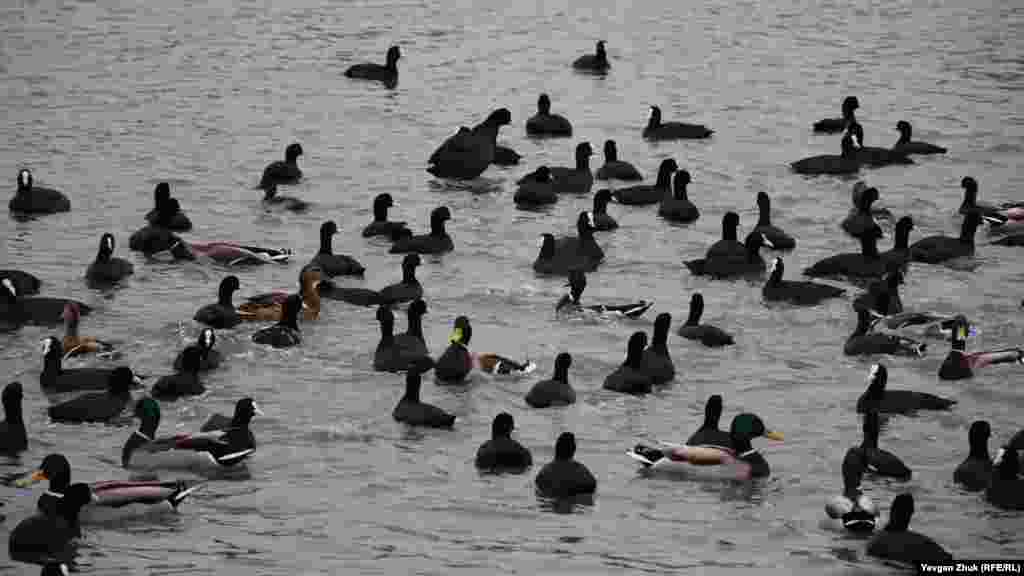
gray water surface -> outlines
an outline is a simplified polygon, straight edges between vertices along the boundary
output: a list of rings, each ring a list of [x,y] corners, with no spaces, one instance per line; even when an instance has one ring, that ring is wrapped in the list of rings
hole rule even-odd
[[[19,1],[0,8],[0,81],[4,95],[0,171],[12,192],[19,167],[71,196],[73,212],[25,222],[0,217],[1,265],[29,270],[44,279],[43,294],[81,298],[99,310],[83,320],[83,333],[123,342],[124,359],[145,376],[169,373],[174,354],[195,337],[194,310],[213,300],[225,271],[200,264],[155,264],[127,251],[129,234],[142,225],[156,182],[167,180],[195,224],[189,240],[236,240],[294,249],[292,263],[239,272],[243,295],[294,287],[299,269],[316,250],[321,221],[337,220],[336,252],[353,254],[367,266],[366,279],[345,282],[377,288],[400,278],[399,257],[359,235],[376,194],[389,191],[400,204],[391,215],[425,231],[432,207],[449,205],[455,252],[425,259],[419,271],[429,308],[424,327],[433,354],[440,354],[457,314],[474,321],[474,349],[534,359],[546,378],[559,351],[572,352],[576,406],[530,411],[521,399],[534,380],[476,379],[467,391],[424,385],[423,398],[458,415],[454,431],[409,430],[391,420],[404,378],[370,370],[378,333],[374,311],[326,301],[319,322],[304,324],[302,347],[278,352],[251,343],[252,323],[218,335],[227,366],[206,377],[207,395],[163,405],[162,433],[195,430],[212,411],[230,412],[239,396],[253,395],[268,414],[252,425],[260,447],[243,478],[210,482],[172,515],[86,530],[80,561],[85,574],[735,574],[885,574],[890,568],[864,557],[864,542],[821,527],[825,499],[841,490],[839,467],[845,449],[861,441],[854,408],[872,360],[843,357],[842,344],[855,325],[848,296],[808,310],[764,305],[758,284],[693,278],[682,265],[718,238],[722,213],[738,210],[744,235],[756,222],[755,194],[763,189],[773,197],[775,223],[798,238],[797,250],[786,256],[787,278],[827,255],[858,249],[837,227],[849,208],[852,180],[793,176],[789,161],[839,150],[839,137],[811,134],[812,121],[838,115],[843,96],[857,95],[868,146],[895,143],[897,120],[911,120],[916,138],[949,147],[950,154],[861,173],[895,214],[915,217],[913,238],[959,231],[960,178],[978,178],[983,202],[1022,200],[1024,135],[1024,7],[1016,3],[897,1],[799,3],[711,2],[452,2],[195,2],[132,2]],[[956,411],[890,419],[880,442],[915,470],[910,483],[867,480],[864,487],[885,511],[895,494],[909,489],[918,503],[913,525],[962,558],[1024,558],[1021,514],[1001,512],[952,484],[952,471],[967,452],[966,429],[975,418],[992,422],[994,447],[1021,427],[1020,368],[985,368],[969,381],[940,382],[936,374],[947,345],[936,340],[924,359],[887,359],[891,387],[928,391],[959,400]],[[617,139],[620,154],[652,179],[662,158],[672,157],[694,177],[689,194],[703,214],[692,226],[669,225],[652,208],[610,207],[622,228],[597,237],[608,255],[583,297],[595,301],[644,297],[657,301],[642,321],[591,322],[554,317],[563,279],[537,279],[530,268],[541,232],[567,234],[592,199],[564,197],[548,212],[519,212],[512,203],[515,179],[540,164],[571,165],[575,143],[587,139],[598,152],[606,138]],[[754,411],[787,440],[756,442],[772,465],[772,477],[753,486],[642,477],[624,452],[638,441],[683,440],[699,425],[707,395],[725,396],[725,424],[740,411]],[[902,297],[908,309],[965,313],[981,330],[973,349],[1020,345],[1022,263],[1017,249],[990,246],[982,229],[975,263],[964,268],[912,265]],[[75,480],[125,478],[118,456],[129,427],[50,425],[38,383],[40,339],[58,331],[31,327],[0,337],[0,368],[23,383],[31,447],[19,460],[0,463],[0,474],[28,468],[56,450],[69,456]],[[705,320],[735,333],[737,346],[713,351],[673,336],[669,343],[678,372],[674,385],[640,399],[604,392],[600,383],[624,357],[628,335],[668,311],[678,327],[696,290],[706,299]],[[428,155],[445,137],[504,105],[514,116],[499,138],[525,156],[519,168],[490,168],[478,181],[455,185],[424,172]],[[533,477],[566,429],[578,435],[579,457],[599,478],[595,503],[561,515],[545,509],[533,494]],[[481,477],[471,462],[495,415],[504,409],[516,416],[517,434],[538,462],[528,475]],[[303,183],[281,190],[317,203],[307,215],[265,214],[254,189],[262,168],[294,140],[305,148]],[[135,261],[135,275],[116,292],[89,291],[81,278],[105,230],[118,237],[118,254]],[[639,138],[651,104],[661,105],[666,119],[705,123],[717,131],[711,140],[649,144]],[[572,140],[528,140],[522,127],[542,90],[575,125]],[[397,89],[343,78],[348,64],[382,60],[391,43],[403,50]],[[32,511],[41,488],[0,488],[0,538]],[[606,78],[576,74],[569,63],[605,38],[613,68]],[[37,568],[7,562],[1,574],[36,574]]]

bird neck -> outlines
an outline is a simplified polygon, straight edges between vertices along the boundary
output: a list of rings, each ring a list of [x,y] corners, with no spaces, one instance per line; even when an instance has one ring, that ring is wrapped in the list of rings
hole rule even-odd
[[[327,232],[323,232],[320,236],[320,244],[319,253],[327,255],[331,255],[333,253],[332,246],[332,234]]]
[[[374,214],[374,222],[386,222],[387,220],[388,207],[384,203],[375,205],[373,210]]]
[[[437,237],[443,237],[447,236],[445,229],[444,221],[439,219],[432,221],[431,226],[431,230],[430,235]]]
[[[233,297],[233,289],[226,287],[219,290],[218,299],[218,303],[223,306],[233,308],[232,295]]]
[[[422,339],[423,339],[422,326],[422,319],[421,315],[410,311],[408,315],[408,322],[407,331],[409,335]]]
[[[403,267],[403,279],[402,283],[408,284],[417,282],[415,275],[415,267],[410,266],[406,267]]]
[[[756,226],[771,226],[770,217],[770,205],[768,202],[759,203],[759,218]]]

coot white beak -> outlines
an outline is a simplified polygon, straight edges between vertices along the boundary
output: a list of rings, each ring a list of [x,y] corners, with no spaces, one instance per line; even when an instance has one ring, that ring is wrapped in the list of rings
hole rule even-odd
[[[254,414],[262,416],[266,415],[265,414],[258,406],[254,401],[252,404]]]
[[[770,248],[774,248],[774,244],[763,234],[761,234],[762,239],[764,245]]]

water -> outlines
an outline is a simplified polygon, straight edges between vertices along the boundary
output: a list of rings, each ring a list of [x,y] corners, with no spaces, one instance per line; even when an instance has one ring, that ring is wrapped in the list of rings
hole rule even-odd
[[[303,325],[303,347],[280,353],[251,344],[252,324],[218,335],[228,366],[206,377],[207,396],[164,405],[162,432],[193,430],[213,411],[230,412],[237,397],[253,395],[268,414],[253,424],[261,448],[245,479],[208,483],[173,516],[86,530],[81,562],[87,574],[361,574],[884,573],[890,569],[864,557],[863,542],[821,528],[824,500],[839,491],[841,454],[861,438],[853,403],[864,388],[869,360],[844,358],[841,345],[854,326],[848,298],[810,309],[764,306],[758,285],[692,278],[680,261],[699,256],[719,233],[721,214],[735,208],[746,231],[756,220],[755,192],[773,196],[776,223],[799,238],[797,250],[786,258],[787,278],[824,256],[857,248],[837,227],[850,205],[851,180],[794,177],[786,163],[808,155],[838,152],[838,137],[812,135],[811,122],[838,115],[842,97],[857,94],[869,145],[890,145],[899,119],[911,120],[916,138],[949,147],[950,154],[863,173],[893,213],[915,217],[913,238],[958,231],[959,178],[974,175],[985,201],[1019,200],[1024,126],[1021,6],[889,1],[763,6],[753,2],[545,4],[292,1],[281,6],[215,1],[172,3],[21,2],[1,8],[0,73],[5,99],[0,165],[13,190],[17,168],[30,166],[38,183],[67,191],[74,211],[25,223],[0,218],[4,266],[30,270],[45,280],[44,294],[76,297],[100,308],[83,321],[83,333],[124,341],[125,358],[143,375],[168,374],[175,353],[196,335],[192,312],[214,299],[223,271],[208,266],[151,264],[127,252],[127,236],[141,225],[156,182],[167,179],[196,226],[189,240],[231,239],[295,249],[292,264],[240,272],[242,295],[294,286],[299,268],[316,251],[318,226],[328,216],[340,224],[335,250],[357,256],[368,268],[364,285],[376,288],[399,279],[399,258],[359,236],[374,195],[389,191],[399,203],[392,216],[424,231],[432,207],[449,205],[456,252],[426,260],[419,272],[430,309],[424,328],[433,353],[440,353],[455,315],[473,318],[475,348],[535,359],[546,378],[559,350],[575,355],[570,377],[580,401],[566,409],[529,411],[521,399],[533,381],[477,381],[466,391],[424,386],[424,398],[458,415],[455,431],[409,431],[390,419],[403,379],[369,370],[378,335],[374,311],[326,301],[319,323]],[[912,491],[918,503],[913,525],[961,557],[1023,557],[1020,513],[1003,513],[952,485],[952,470],[967,452],[966,429],[978,417],[991,421],[996,445],[1020,428],[1019,369],[993,366],[967,382],[939,382],[936,375],[946,345],[934,341],[934,352],[922,360],[888,359],[891,387],[931,391],[960,401],[954,413],[892,419],[881,441],[915,470],[909,484],[869,480],[864,486],[884,510],[899,491]],[[530,269],[540,232],[569,233],[590,198],[563,198],[550,212],[518,212],[511,203],[515,178],[543,162],[571,166],[574,143],[588,139],[597,151],[607,137],[650,178],[670,155],[694,175],[690,191],[703,216],[690,227],[664,224],[651,208],[611,207],[622,228],[599,237],[608,259],[590,280],[585,299],[655,298],[644,321],[595,323],[556,319],[552,310],[564,281],[536,278]],[[750,410],[787,435],[785,443],[757,442],[773,467],[770,479],[754,487],[643,478],[623,452],[639,440],[684,439],[699,424],[705,400],[712,392],[725,395],[725,419]],[[974,270],[913,265],[903,295],[907,308],[964,313],[982,328],[975,349],[1018,344],[1022,266],[1016,249],[988,246],[982,231]],[[38,382],[39,340],[53,331],[32,327],[1,337],[0,367],[24,383],[31,449],[18,460],[0,464],[2,473],[33,466],[53,450],[68,455],[77,480],[122,478],[117,457],[129,428],[49,425]],[[738,345],[713,352],[673,336],[669,343],[679,372],[673,386],[641,399],[605,393],[600,382],[624,356],[628,335],[667,310],[678,327],[694,290],[706,296],[706,319],[735,333]],[[439,182],[424,171],[426,157],[444,137],[503,105],[514,113],[500,138],[525,156],[522,167],[489,170],[469,186]],[[546,511],[532,493],[532,478],[564,429],[577,433],[580,459],[599,477],[595,504],[566,515]],[[293,140],[303,143],[305,181],[286,191],[318,204],[306,216],[265,214],[253,189],[261,170]],[[526,476],[479,477],[471,460],[501,410],[510,410],[538,465]],[[103,231],[112,231],[137,273],[115,294],[88,290],[81,278]],[[647,144],[639,138],[650,104],[659,104],[667,119],[706,123],[717,131],[710,141]],[[542,90],[576,127],[573,140],[527,141],[522,128]],[[343,69],[355,61],[381,61],[391,43],[402,46],[397,90],[343,78]],[[39,489],[5,489],[1,538],[33,508]],[[603,78],[574,74],[569,63],[607,39],[613,73]],[[0,573],[33,574],[35,569],[17,564]]]

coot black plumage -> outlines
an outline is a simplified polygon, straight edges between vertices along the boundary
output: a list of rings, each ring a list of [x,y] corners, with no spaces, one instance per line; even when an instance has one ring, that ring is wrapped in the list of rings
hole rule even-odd
[[[671,180],[673,173],[679,168],[674,158],[666,158],[660,164],[656,182],[652,185],[635,185],[613,190],[612,195],[620,204],[631,205],[644,205],[657,204],[667,195],[671,193]]]
[[[572,135],[572,127],[570,122],[563,116],[550,113],[551,104],[550,97],[546,94],[541,94],[538,99],[537,104],[538,110],[536,114],[528,119],[525,126],[527,134],[534,136],[561,136],[568,137]]]
[[[781,229],[771,223],[771,201],[767,193],[762,191],[757,194],[757,203],[759,211],[759,218],[757,223],[752,232],[759,232],[771,243],[773,250],[787,251],[795,248],[796,242],[794,238]]]
[[[760,276],[766,269],[765,261],[760,255],[760,249],[764,246],[772,247],[771,243],[760,232],[750,232],[743,243],[744,253],[743,258],[726,257],[722,258],[709,258],[686,261],[685,264],[693,275],[706,275],[720,279],[747,276]]]
[[[994,466],[988,450],[988,441],[991,435],[990,424],[986,421],[980,420],[972,423],[969,429],[968,437],[969,441],[969,454],[957,467],[954,472],[954,481],[970,491],[978,491],[986,489],[992,483]]]
[[[673,190],[672,194],[663,197],[660,204],[658,214],[667,220],[684,223],[692,222],[698,219],[700,215],[698,208],[689,200],[687,193],[687,186],[691,181],[691,177],[688,171],[680,170],[675,173]]]
[[[796,305],[816,305],[826,299],[839,297],[846,293],[844,289],[828,285],[806,281],[791,281],[783,279],[784,271],[784,265],[781,257],[775,257],[770,267],[768,280],[762,288],[762,296],[767,301],[783,301]]]
[[[101,286],[118,282],[133,273],[133,264],[126,260],[112,255],[115,247],[114,235],[105,232],[101,238],[98,252],[96,258],[87,268],[85,276],[91,286]]]
[[[867,466],[867,470],[878,475],[907,480],[912,476],[912,471],[895,455],[878,447],[878,439],[880,431],[880,424],[879,413],[873,409],[864,413],[862,431],[863,429],[863,439],[859,448],[862,452]]]
[[[454,246],[451,236],[445,231],[445,222],[451,220],[451,214],[448,206],[441,206],[433,209],[431,213],[431,231],[427,234],[415,235],[397,240],[390,248],[389,253],[404,253],[437,254],[452,251]]]
[[[332,246],[332,237],[338,233],[337,224],[332,220],[327,220],[320,227],[320,246],[318,252],[311,260],[308,265],[317,266],[328,276],[350,275],[355,276],[362,276],[365,271],[365,267],[352,257],[334,253]]]
[[[207,371],[215,369],[221,364],[222,357],[219,351],[214,348],[216,341],[216,336],[214,330],[210,328],[204,328],[200,332],[194,345],[200,351],[199,366],[199,371]],[[174,370],[183,371],[185,353],[188,349],[188,346],[178,354],[173,363]]]
[[[92,312],[92,307],[78,301],[64,298],[34,296],[22,297],[17,291],[12,281],[7,277],[0,281],[0,294],[0,319],[13,326],[20,326],[24,324],[48,326],[60,325],[64,319],[64,309],[67,304],[72,303],[78,305],[80,314],[84,316]]]
[[[859,279],[868,279],[882,277],[887,272],[885,261],[880,258],[877,248],[877,239],[874,235],[868,234],[860,237],[861,251],[857,253],[841,253],[821,260],[804,270],[804,274],[811,277],[849,277]]]
[[[880,253],[880,257],[885,263],[887,267],[894,265],[902,266],[910,261],[909,237],[910,231],[914,229],[913,219],[909,216],[902,216],[895,225],[893,249]]]
[[[353,65],[346,69],[344,76],[349,78],[379,81],[390,87],[397,85],[398,78],[397,61],[401,58],[401,53],[398,46],[390,46],[386,55],[386,63],[382,65],[375,63],[362,63]]]
[[[555,359],[553,376],[549,379],[540,381],[533,385],[525,397],[525,401],[530,407],[541,408],[573,404],[576,400],[576,394],[568,380],[568,371],[572,361],[571,355],[565,351],[558,354]]]
[[[540,252],[534,262],[533,267],[536,272],[542,274],[550,274],[567,275],[571,269],[579,269],[588,272],[595,270],[604,258],[604,252],[596,242],[593,235],[594,229],[589,212],[580,212],[577,221],[577,236],[569,236],[556,239],[550,235],[544,235]]]
[[[862,307],[884,316],[903,313],[902,301],[899,294],[899,285],[904,282],[902,268],[897,264],[890,262],[888,266],[889,270],[882,279],[872,281],[868,286],[867,291],[858,296],[854,301],[853,305],[856,309]]]
[[[115,369],[109,368],[97,368],[87,367],[66,369],[62,367],[62,360],[64,352],[61,341],[53,337],[48,337],[42,341],[43,365],[39,378],[42,389],[49,393],[58,393],[89,390],[106,390]]]
[[[710,137],[714,131],[701,124],[691,124],[679,122],[662,122],[661,108],[652,105],[648,123],[641,134],[645,140],[652,140],[701,139]]]
[[[734,337],[716,326],[699,323],[705,306],[702,294],[696,292],[691,298],[688,317],[686,323],[679,328],[678,334],[686,339],[699,341],[707,347],[718,347],[734,344]]]
[[[392,196],[386,192],[378,195],[374,198],[373,205],[374,220],[371,223],[365,226],[362,232],[362,237],[385,236],[393,237],[398,230],[408,229],[405,221],[388,221],[388,209],[395,206]]]
[[[870,234],[880,238],[883,236],[882,229],[875,219],[872,210],[872,204],[880,198],[877,188],[871,187],[863,191],[859,196],[857,205],[841,223],[841,228],[855,238],[859,238],[863,235]]]
[[[301,179],[303,174],[297,163],[297,158],[305,153],[299,143],[292,143],[287,146],[285,152],[285,160],[273,162],[266,166],[262,175],[258,187],[264,189],[270,185],[293,184],[297,182]]]
[[[592,494],[596,491],[596,480],[586,466],[574,459],[576,448],[575,436],[570,432],[563,432],[558,438],[555,445],[555,458],[541,469],[535,479],[535,485],[538,492],[543,496],[557,498],[566,498],[576,496]]]
[[[917,141],[912,141],[912,128],[909,122],[901,120],[897,123],[896,128],[900,133],[899,139],[892,147],[893,150],[905,154],[939,154],[946,153],[948,149],[933,144]]]
[[[282,304],[281,318],[276,324],[262,328],[253,334],[251,338],[254,342],[271,346],[275,348],[282,348],[295,346],[301,344],[301,336],[297,322],[298,316],[302,308],[302,300],[300,294],[290,294]]]
[[[0,281],[5,279],[10,281],[14,287],[17,294],[25,296],[38,294],[42,282],[32,274],[20,270],[10,269],[0,269]]]
[[[199,378],[200,365],[202,358],[202,352],[197,345],[189,345],[182,353],[181,368],[174,374],[161,377],[152,387],[151,396],[158,399],[175,399],[185,396],[199,395],[205,392],[205,388]]]
[[[75,557],[75,548],[71,541],[80,536],[79,513],[82,507],[91,502],[93,498],[91,488],[85,483],[76,483],[69,486],[60,500],[55,514],[48,514],[38,511],[32,516],[22,521],[10,532],[8,546],[10,559],[19,562],[38,564],[44,566],[43,574],[67,574],[66,567]]]
[[[848,128],[848,132],[854,137],[854,141],[856,148],[856,156],[862,165],[873,166],[883,166],[900,164],[905,165],[915,163],[906,153],[887,148],[864,146],[864,132],[863,127],[855,121]]]
[[[480,446],[475,456],[475,466],[479,469],[491,472],[522,472],[532,465],[531,452],[510,436],[514,427],[514,418],[504,411],[495,417],[492,423],[492,438]]]
[[[1020,477],[1020,463],[1018,451],[1008,447],[1003,452],[994,472],[992,481],[985,492],[985,500],[1001,509],[1012,510],[1024,510],[1024,478]]]
[[[605,161],[603,165],[596,171],[596,178],[600,180],[616,179],[626,181],[638,181],[643,179],[639,171],[630,163],[618,159],[617,145],[614,140],[608,139],[604,144],[603,148]]]
[[[109,375],[106,392],[87,393],[70,400],[48,407],[48,413],[51,419],[58,422],[76,423],[89,422],[104,422],[120,415],[131,400],[131,389],[136,381],[131,369],[125,366],[114,368]]]
[[[603,389],[630,394],[645,394],[651,392],[654,381],[654,376],[646,371],[643,357],[643,353],[647,343],[646,333],[639,331],[633,333],[628,342],[627,356],[624,362],[605,378],[603,385]]]
[[[261,201],[263,207],[269,211],[278,210],[282,210],[294,212],[303,212],[309,209],[311,203],[296,197],[278,194],[278,184],[272,181],[263,186],[264,196]]]
[[[616,229],[619,225],[615,219],[607,213],[607,206],[613,197],[610,189],[600,189],[595,193],[593,201],[593,209],[591,213],[594,227],[596,231],[608,231]]]
[[[848,133],[843,136],[841,143],[841,155],[820,155],[802,159],[790,164],[792,170],[797,174],[810,175],[842,175],[858,173],[861,164],[857,156],[857,149],[852,136]]]
[[[853,96],[847,96],[843,101],[841,105],[842,113],[842,117],[838,118],[828,118],[820,120],[814,123],[812,127],[814,132],[827,133],[837,133],[845,131],[851,122],[854,121],[854,111],[859,108],[859,102],[857,98]]]
[[[448,138],[433,152],[428,161],[428,172],[439,178],[472,179],[481,175],[494,160],[496,152],[496,140],[500,127],[511,123],[511,114],[508,109],[502,108],[494,111],[482,122],[472,129],[461,127],[456,134]]]
[[[202,306],[194,315],[194,320],[217,329],[229,329],[237,325],[242,321],[233,303],[233,293],[241,287],[237,276],[232,275],[224,278],[221,282],[218,289],[218,302]]]
[[[981,219],[980,215],[976,212],[971,212],[964,217],[959,238],[942,235],[935,235],[924,238],[915,242],[909,247],[911,259],[916,262],[933,263],[939,263],[956,258],[973,256],[975,251],[974,236]]]
[[[539,206],[557,203],[558,197],[555,182],[551,175],[550,169],[546,166],[540,166],[532,173],[523,178],[519,183],[513,198],[514,202],[517,206]]]
[[[171,196],[170,187],[167,182],[159,182],[154,189],[154,208],[146,214],[145,219],[150,225],[162,227],[174,231],[188,231],[192,229],[192,223],[180,208],[180,203]]]
[[[418,361],[407,367],[406,378],[406,386],[404,394],[392,412],[393,418],[397,421],[413,426],[440,428],[452,428],[456,417],[432,405],[423,403],[420,398],[420,390],[422,382],[422,374],[433,367],[432,361],[427,358]]]
[[[32,173],[27,169],[22,169],[18,171],[17,182],[17,187],[15,195],[9,202],[9,209],[11,213],[20,214],[51,214],[70,211],[70,200],[61,192],[54,189],[34,186]]]
[[[667,347],[667,341],[670,329],[671,315],[667,313],[662,313],[656,316],[650,345],[643,353],[642,361],[644,371],[650,375],[655,385],[665,384],[675,378],[675,367]]]
[[[589,193],[592,187],[594,179],[589,166],[589,158],[594,154],[589,142],[581,142],[575,147],[575,164],[574,168],[564,167],[554,167],[550,169],[556,191],[560,193],[583,194]]]
[[[933,394],[906,390],[890,390],[886,388],[888,376],[887,368],[882,364],[873,364],[869,372],[868,385],[866,390],[858,399],[855,410],[859,413],[865,413],[869,411],[877,411],[881,413],[910,414],[920,410],[950,410],[956,401],[939,397]]]
[[[697,431],[692,434],[685,444],[691,446],[706,446],[732,450],[732,442],[729,432],[720,430],[719,424],[723,409],[723,399],[721,395],[716,394],[709,397],[706,403],[704,421]]]
[[[403,258],[401,266],[402,270],[402,281],[383,287],[378,294],[379,303],[393,305],[414,300],[423,296],[423,289],[415,274],[416,268],[422,264],[422,258],[417,254],[407,254]]]
[[[925,535],[909,530],[909,524],[914,511],[914,500],[911,493],[903,493],[895,497],[889,511],[889,520],[883,531],[876,533],[867,545],[867,553],[872,556],[907,563],[928,562],[947,563],[953,561],[953,556],[933,540]]]
[[[595,53],[581,56],[573,62],[573,68],[577,70],[601,73],[606,72],[610,67],[606,52],[605,41],[601,40],[596,43]]]
[[[21,383],[14,381],[5,386],[1,398],[5,419],[0,424],[0,454],[9,455],[14,455],[27,449],[28,445],[27,431],[25,425],[22,409],[23,391]]]

